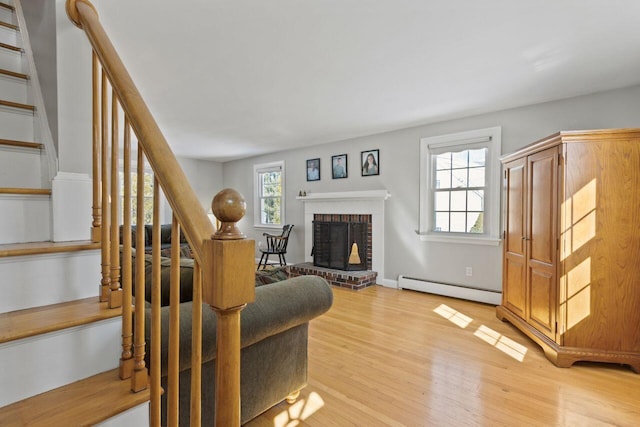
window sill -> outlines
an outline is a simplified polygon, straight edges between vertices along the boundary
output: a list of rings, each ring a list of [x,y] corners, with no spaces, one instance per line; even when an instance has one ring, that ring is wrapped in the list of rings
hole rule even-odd
[[[282,229],[283,225],[268,225],[258,224],[254,224],[254,228],[257,229],[267,229],[271,230],[275,229],[280,230]]]
[[[421,241],[425,241],[446,243],[491,246],[498,246],[501,242],[502,239],[491,237],[451,236],[438,235],[423,233],[416,231]]]

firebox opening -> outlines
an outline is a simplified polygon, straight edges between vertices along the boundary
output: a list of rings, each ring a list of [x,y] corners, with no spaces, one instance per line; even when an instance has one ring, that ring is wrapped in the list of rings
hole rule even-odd
[[[369,252],[369,233],[370,223],[364,222],[353,222],[335,221],[313,220],[313,248],[314,266],[351,271],[368,270],[367,262],[370,258]]]

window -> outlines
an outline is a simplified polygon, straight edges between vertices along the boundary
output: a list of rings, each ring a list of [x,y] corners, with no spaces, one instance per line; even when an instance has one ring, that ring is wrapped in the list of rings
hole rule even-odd
[[[153,191],[154,179],[152,171],[145,171],[143,176],[144,182],[144,191],[143,195],[144,203],[144,220],[145,224],[152,224],[153,208]],[[135,226],[137,219],[137,172],[131,171],[131,224]],[[120,196],[120,203],[121,219],[124,211],[124,172],[120,170],[119,174]]]
[[[498,158],[501,148],[501,127],[485,129],[421,139],[420,229],[419,234],[422,240],[488,244],[497,244],[499,240],[499,202],[500,198],[499,177],[500,170]]]
[[[257,165],[254,166],[255,183],[254,194],[254,216],[255,226],[270,227],[281,227],[284,223],[284,210],[285,206],[284,195],[284,179],[285,175],[284,168],[284,161]]]

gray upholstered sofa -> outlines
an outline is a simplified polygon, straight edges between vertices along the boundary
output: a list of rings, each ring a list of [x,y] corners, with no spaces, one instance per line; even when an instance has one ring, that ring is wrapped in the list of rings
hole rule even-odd
[[[305,386],[307,382],[307,346],[309,321],[325,312],[331,307],[333,299],[332,290],[325,280],[316,276],[304,276],[262,284],[283,278],[282,272],[273,272],[266,278],[261,275],[256,278],[256,299],[241,312],[241,420],[245,423]],[[192,260],[181,259],[181,299],[180,314],[180,425],[189,426],[191,337],[191,321],[192,305],[190,287],[192,275]],[[215,372],[215,346],[216,324],[215,313],[207,306],[203,306],[202,421],[202,425],[213,425],[214,414]],[[166,390],[168,342],[169,306],[161,308],[162,326],[162,386]],[[168,288],[169,260],[163,260],[162,288]],[[149,362],[150,328],[147,328],[147,365]],[[166,416],[166,391],[163,396],[163,426]],[[146,324],[150,325],[150,310],[147,310]],[[168,290],[161,299],[168,301]],[[151,275],[147,273],[146,280],[149,285]],[[146,268],[150,274],[150,265]]]

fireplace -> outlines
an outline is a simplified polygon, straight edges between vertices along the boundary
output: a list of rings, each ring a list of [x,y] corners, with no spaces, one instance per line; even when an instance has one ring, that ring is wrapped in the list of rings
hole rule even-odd
[[[313,265],[316,266],[348,271],[359,271],[371,269],[371,215],[346,215],[318,214],[314,215],[313,228]]]
[[[371,215],[371,232],[368,236],[368,241],[367,270],[377,272],[378,276],[384,280],[384,240],[385,230],[384,205],[390,194],[385,190],[366,190],[364,191],[354,191],[327,193],[309,193],[305,196],[296,197],[300,202],[304,203],[305,208],[304,223],[305,261],[311,268],[319,270],[326,269],[322,267],[314,267],[312,254],[313,242],[313,220],[321,220],[315,216],[321,214],[328,215],[345,214],[349,215],[360,214]],[[353,276],[364,274],[364,272],[351,272],[347,274]],[[340,270],[325,270],[334,271],[341,275]],[[306,274],[315,274],[309,272]]]

